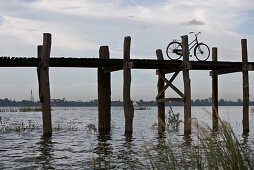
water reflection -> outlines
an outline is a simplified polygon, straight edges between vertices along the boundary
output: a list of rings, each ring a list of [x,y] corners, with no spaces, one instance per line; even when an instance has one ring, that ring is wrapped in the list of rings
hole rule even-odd
[[[37,158],[39,162],[42,166],[43,169],[54,169],[52,165],[51,166],[52,161],[50,160],[52,160],[53,150],[53,145],[51,137],[46,137],[42,136],[39,143],[36,143],[39,145],[39,149],[38,151],[40,152],[40,156],[38,157]]]
[[[132,134],[125,134],[124,139],[125,137],[125,140],[120,148],[119,152],[118,159],[120,159],[124,160],[123,165],[122,164],[121,168],[126,169],[135,169],[139,167],[140,163],[138,158],[141,151],[141,150],[136,148],[135,141],[136,143],[135,139]]]
[[[93,163],[92,161],[94,168],[98,168],[100,169],[102,168],[109,169],[111,165],[110,164],[110,158],[111,158],[113,153],[111,139],[111,134],[109,130],[105,131],[99,131],[97,136],[97,140],[98,142],[96,147],[95,148],[95,153],[99,156],[96,158],[95,159]]]
[[[190,147],[193,140],[191,134],[185,134],[183,138],[184,142],[183,143],[184,145]]]

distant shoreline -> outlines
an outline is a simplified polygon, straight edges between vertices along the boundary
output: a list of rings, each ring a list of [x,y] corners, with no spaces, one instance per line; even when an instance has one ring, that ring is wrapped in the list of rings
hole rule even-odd
[[[93,100],[85,102],[83,101],[70,101],[63,99],[52,99],[51,102],[51,106],[54,107],[97,107],[98,105],[98,100]],[[41,106],[40,102],[39,101],[35,101],[27,100],[18,101],[7,99],[0,99],[0,107],[37,107]],[[239,99],[236,101],[234,101],[221,99],[217,102],[219,106],[242,106],[242,101],[243,100]],[[192,100],[191,105],[194,106],[212,106],[211,99],[195,99],[197,100]],[[139,106],[146,106],[148,107],[157,106],[157,105],[156,101],[143,101],[142,99],[134,102],[134,105]],[[166,101],[165,106],[184,106],[183,102],[167,102]],[[111,101],[111,106],[114,107],[118,107],[123,106],[123,102],[119,100],[117,101]],[[254,106],[254,101],[250,101],[248,106]]]

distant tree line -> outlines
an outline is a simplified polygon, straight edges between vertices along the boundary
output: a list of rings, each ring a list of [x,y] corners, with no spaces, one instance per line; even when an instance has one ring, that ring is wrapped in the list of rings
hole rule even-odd
[[[51,106],[56,107],[96,107],[98,104],[98,100],[93,100],[85,102],[86,101],[70,101],[63,99],[52,99],[51,102]],[[0,99],[0,107],[36,107],[40,106],[40,102],[38,101],[25,100],[19,101],[12,100],[5,98],[7,99]],[[236,101],[220,99],[218,103],[219,106],[242,106],[242,101],[241,99],[237,99]],[[192,100],[191,103],[192,106],[210,106],[212,105],[211,98],[207,99],[200,99]],[[135,105],[140,106],[157,106],[156,102],[154,101],[145,101],[141,99],[142,100],[136,101],[134,103]],[[183,102],[166,102],[165,105],[168,106],[183,106]],[[123,106],[123,102],[119,100],[117,101],[111,101],[111,106]],[[254,101],[250,101],[249,104],[250,106],[254,106]]]

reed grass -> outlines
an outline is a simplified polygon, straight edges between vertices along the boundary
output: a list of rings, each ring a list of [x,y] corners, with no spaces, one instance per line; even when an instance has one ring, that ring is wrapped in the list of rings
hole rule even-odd
[[[146,167],[148,169],[231,169],[254,169],[253,150],[249,147],[247,143],[241,143],[234,133],[230,124],[226,122],[219,119],[219,123],[218,132],[213,132],[211,128],[206,125],[201,125],[196,121],[194,125],[197,131],[196,136],[197,141],[188,141],[192,144],[188,145],[184,144],[180,145],[174,144],[167,138],[162,138],[157,146],[147,141],[144,145],[145,151],[144,149],[145,156],[148,161]]]
[[[22,107],[18,109],[20,110],[18,111],[23,112],[41,112],[42,110],[42,108],[40,107],[33,107],[35,108],[31,107]]]
[[[174,113],[173,109],[171,108],[173,107],[169,107],[168,114],[165,116],[167,117],[166,122],[167,130],[170,131],[178,131],[179,129],[179,127],[182,122],[182,120],[180,120],[179,115],[180,117],[180,113]]]
[[[14,108],[2,108],[1,107],[0,112],[18,112],[18,109]]]
[[[71,131],[77,131],[78,129],[78,127],[74,124],[76,123],[70,122],[67,123],[69,124],[62,124],[61,122],[57,121],[53,124],[53,130],[56,131],[68,130]]]
[[[40,107],[22,107],[18,108],[2,108],[1,107],[0,112],[41,112],[42,110],[42,108]]]

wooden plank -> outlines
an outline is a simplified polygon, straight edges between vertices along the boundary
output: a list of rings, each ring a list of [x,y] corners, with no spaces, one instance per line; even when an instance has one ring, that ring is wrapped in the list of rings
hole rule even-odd
[[[184,67],[183,71],[184,89],[184,134],[187,135],[191,134],[191,91],[190,82],[188,65],[189,61],[189,55],[188,40],[188,36],[186,35],[184,36],[182,36],[182,41],[183,55],[183,59]]]
[[[107,73],[116,71],[123,70],[123,66],[122,65],[120,66],[116,66],[108,67],[104,67],[104,73]]]
[[[176,72],[178,69],[179,68],[163,68],[165,69],[160,69],[160,73],[161,72],[165,74]]]
[[[161,129],[159,130],[164,130],[165,126],[165,102],[157,102],[158,115],[158,127]],[[157,85],[158,93],[163,89],[164,85],[164,80],[161,78],[166,76],[165,75],[164,73],[160,73],[160,76],[158,76],[158,80]],[[157,49],[156,51],[156,55],[158,60],[164,60],[163,55],[161,49]],[[163,93],[161,94],[159,99],[163,99],[165,96],[165,92],[161,92]],[[157,101],[157,99],[155,100]]]
[[[253,64],[249,64],[249,62],[247,66],[248,71],[253,71],[254,69],[254,65]]]
[[[246,39],[242,39],[241,41],[242,55],[242,66],[243,84],[243,122],[242,120],[243,126],[243,133],[248,133],[249,131],[249,86],[248,71],[247,67],[248,63],[247,46],[247,41]]]
[[[46,137],[52,136],[52,129],[51,114],[50,95],[49,76],[49,63],[51,47],[51,34],[47,33],[44,33],[43,36],[43,43],[41,55],[40,70],[39,77],[40,75],[40,82],[39,80],[40,85],[39,86],[41,90],[41,98],[40,96],[42,108],[43,126],[43,136],[48,136]]]
[[[118,66],[122,67],[123,59],[106,59],[102,60],[98,58],[65,58],[60,56],[58,57],[51,57],[49,65],[51,67],[76,67],[81,68],[85,67],[90,68],[107,67]],[[165,68],[165,73],[174,72],[177,70],[182,63],[182,61],[163,60],[163,62],[159,60],[137,59],[131,59],[130,62],[133,62],[132,69],[160,69],[162,73]],[[190,61],[190,66],[189,66],[191,70],[220,70],[224,69],[237,68],[242,69],[242,63],[240,62],[218,61],[220,62],[207,61],[201,62],[203,61]],[[15,57],[13,60],[13,57],[0,57],[0,67],[38,67],[39,62],[38,58],[33,58]],[[249,71],[253,71],[254,62],[248,62],[248,67]]]
[[[131,80],[131,71],[129,67],[127,67],[128,63],[130,60],[130,49],[131,37],[128,36],[124,38],[124,42],[123,61],[123,69],[124,67],[123,74],[124,79],[123,82],[123,103],[124,107],[125,123],[125,133],[126,135],[134,133],[133,132],[133,124],[134,110],[133,103],[131,100],[130,94]]]
[[[215,75],[220,75],[232,73],[239,72],[243,71],[242,70],[242,68],[240,67],[236,67],[234,68],[228,68],[220,70],[217,70],[213,71]],[[209,73],[212,74],[212,72]]]
[[[215,71],[212,71],[212,123],[213,129],[214,131],[218,131],[218,75],[215,74]],[[217,61],[217,48],[212,48],[212,61]]]
[[[156,99],[156,102],[163,102],[176,101],[183,102],[184,99],[182,98],[165,98],[161,99]]]
[[[104,67],[100,67],[99,69],[98,67],[98,126],[99,132],[104,131],[109,131],[110,129],[111,123],[110,125],[111,119],[111,83],[110,76],[111,78],[110,72],[105,73],[105,71]],[[99,58],[102,59],[109,59],[109,50],[108,46],[101,46],[99,50]]]

